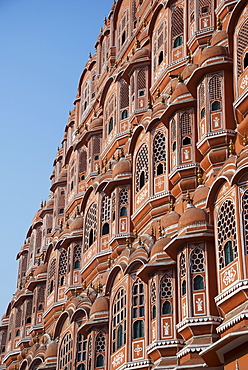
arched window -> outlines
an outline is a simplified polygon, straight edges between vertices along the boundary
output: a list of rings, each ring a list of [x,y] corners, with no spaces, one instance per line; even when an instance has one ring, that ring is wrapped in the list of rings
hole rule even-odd
[[[218,246],[219,266],[220,270],[224,268],[227,264],[227,262],[233,260],[238,256],[237,247],[236,235],[237,231],[235,215],[235,209],[233,201],[228,198],[222,205],[219,210],[218,214],[217,223],[217,237],[218,239],[216,245]]]
[[[86,370],[86,366],[85,366],[87,358],[86,353],[87,355],[87,338],[85,338],[82,334],[78,334],[77,341],[77,355],[76,357],[77,365],[76,369],[79,370]]]
[[[109,121],[108,130],[108,134],[110,134],[111,133],[113,129],[114,123],[113,117],[111,117]]]
[[[122,208],[121,206],[120,213],[121,218],[123,216],[127,216],[127,207],[123,206]]]
[[[63,249],[60,255],[59,264],[59,285],[62,286],[65,284],[65,276],[67,273],[67,269],[68,257],[67,250]]]
[[[60,370],[71,369],[72,367],[72,338],[71,333],[67,333],[62,340],[59,352],[59,356],[58,363],[59,367],[58,370]]]
[[[186,280],[183,280],[182,285],[182,290],[181,288],[182,294],[183,297],[186,293]]]
[[[156,305],[153,305],[152,310],[152,319],[155,319],[156,317]]]
[[[139,189],[142,189],[145,184],[145,173],[143,170],[140,174],[139,187]]]
[[[171,21],[171,35],[173,44],[173,48],[175,48],[183,44],[183,33],[184,27],[183,12],[183,8],[178,6],[175,6],[172,12]]]
[[[243,60],[243,66],[245,70],[248,66],[248,53],[247,51]]]
[[[74,266],[73,264],[74,268],[74,269],[78,269],[80,268],[81,254],[81,245],[76,245],[74,248],[73,258]]]
[[[122,120],[128,118],[128,110],[126,109],[122,112],[121,117]]]
[[[103,367],[104,365],[104,356],[101,354],[99,354],[96,358],[96,367]]]
[[[38,310],[43,310],[43,306],[44,305],[40,304],[39,303]]]
[[[204,281],[203,276],[199,275],[196,275],[193,279],[193,290],[203,290],[204,288]]]
[[[188,145],[192,144],[191,143],[191,138],[187,136],[183,138],[182,143],[183,146]]]
[[[163,51],[161,51],[158,58],[158,64],[161,64],[164,58],[163,53]]]
[[[117,293],[114,300],[113,305],[112,331],[112,353],[116,352],[116,350],[123,346],[126,342],[126,293],[125,289],[121,288]]]
[[[231,263],[234,259],[234,256],[232,247],[232,243],[233,242],[229,241],[225,244],[224,249],[224,251],[225,265],[226,266]]]
[[[31,323],[31,317],[29,317],[26,319],[26,323],[29,324]]]
[[[96,363],[96,367],[102,367],[104,366],[105,348],[105,335],[101,332],[100,331],[97,335],[95,343],[95,353]]]
[[[172,147],[173,153],[176,149],[176,141],[174,141],[172,145]]]
[[[167,300],[163,303],[162,308],[162,315],[167,315],[172,313],[172,310],[170,301]]]
[[[221,109],[220,102],[218,101],[214,101],[211,105],[211,111],[217,111]]]
[[[47,287],[48,285],[47,293],[48,295],[52,293],[54,289],[54,283],[56,268],[56,260],[57,259],[53,258],[50,264],[48,272],[48,280]]]
[[[19,336],[20,335],[20,331],[19,328],[16,332],[16,336]]]
[[[206,110],[204,106],[201,110],[200,117],[202,120],[206,115]]]
[[[245,55],[244,60],[242,60],[243,58],[244,53],[247,47],[248,41],[248,20],[246,19],[239,31],[237,39],[237,65],[238,77],[242,74],[243,70],[243,65],[245,69],[247,66],[245,67],[245,61],[247,64],[247,52]]]
[[[166,139],[164,134],[163,131],[158,131],[154,138],[153,144],[154,166],[154,175],[157,176],[162,174],[165,173],[166,167]]]
[[[88,250],[88,249],[95,241],[96,237],[97,217],[97,205],[96,203],[92,203],[88,210],[86,217],[85,226],[85,236],[84,251]]]
[[[173,46],[173,48],[175,48],[182,45],[183,44],[183,40],[182,36],[178,36],[174,41]]]
[[[118,349],[123,346],[124,342],[123,337],[123,326],[122,324],[120,325],[119,326],[117,330],[117,349]]]
[[[107,223],[105,223],[102,228],[102,235],[106,235],[109,234],[109,224]]]
[[[133,324],[133,338],[135,339],[144,337],[144,320],[136,320]]]
[[[147,183],[148,179],[148,147],[145,143],[140,149],[137,156],[136,165],[136,190],[137,192]]]

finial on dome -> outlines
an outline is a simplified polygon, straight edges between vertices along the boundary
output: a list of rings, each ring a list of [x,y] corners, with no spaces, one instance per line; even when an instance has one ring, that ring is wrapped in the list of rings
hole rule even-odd
[[[153,106],[151,100],[151,99],[148,100],[148,104],[147,108],[150,110],[154,109],[153,108]]]
[[[151,231],[151,236],[154,236],[154,228],[152,226]]]
[[[159,237],[163,236],[162,235],[162,230],[161,223],[159,223],[158,230]]]
[[[189,64],[193,63],[192,62],[192,56],[190,52],[189,51],[187,58],[188,65]]]
[[[173,93],[173,89],[171,85],[169,92],[169,95],[172,95]]]
[[[107,260],[108,269],[109,267],[110,269],[112,262],[112,260],[110,256],[109,256]]]
[[[84,290],[85,290],[87,286],[85,279],[82,284],[83,291]]]
[[[126,246],[129,247],[130,246],[130,242],[129,237],[126,237]]]
[[[105,15],[104,19],[104,23],[106,26],[107,22],[107,19]]]
[[[234,155],[235,151],[234,150],[234,144],[232,140],[233,139],[230,139],[229,146],[229,156]]]
[[[171,199],[170,204],[170,211],[174,211],[175,207],[175,204],[173,199]]]
[[[135,43],[136,51],[139,47],[140,49],[140,41],[137,39],[136,39]]]
[[[248,139],[246,133],[244,133],[243,140],[243,144],[245,147],[248,143]]]
[[[202,185],[203,183],[202,172],[201,167],[198,167],[197,174],[197,181],[199,185]]]
[[[177,79],[179,83],[183,82],[183,80],[180,74],[179,73]]]
[[[158,88],[156,94],[156,98],[159,98],[161,95],[160,88]]]
[[[186,198],[187,205],[188,204],[192,204],[192,199],[191,199],[189,191],[187,191]]]
[[[219,16],[217,18],[216,29],[218,30],[222,30],[222,23]]]
[[[97,286],[97,293],[102,293],[102,289],[103,291],[101,283],[99,282]]]

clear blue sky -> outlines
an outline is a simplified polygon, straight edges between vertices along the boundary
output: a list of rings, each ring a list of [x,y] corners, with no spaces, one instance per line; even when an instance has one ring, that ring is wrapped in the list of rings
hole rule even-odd
[[[113,0],[0,0],[0,162],[1,179],[0,184],[0,202],[1,206],[0,227],[0,318],[4,313],[16,287],[17,265],[15,258],[22,245],[34,214],[39,208],[41,199],[48,199],[50,183],[49,177],[52,171],[52,165],[58,145],[60,146],[68,116],[68,111],[73,108],[73,102],[77,92],[77,85],[82,70],[87,60],[89,51],[94,52],[94,46],[105,16],[109,15]]]

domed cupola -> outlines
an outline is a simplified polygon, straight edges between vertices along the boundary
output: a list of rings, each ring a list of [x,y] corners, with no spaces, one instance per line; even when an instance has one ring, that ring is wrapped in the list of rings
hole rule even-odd
[[[46,350],[44,356],[45,359],[52,358],[56,357],[57,356],[58,344],[56,341],[51,341],[48,345]]]
[[[95,320],[104,319],[108,318],[109,304],[109,298],[108,298],[104,296],[99,293],[92,306],[90,312],[90,320]]]
[[[162,220],[162,224],[164,231],[164,233],[167,237],[177,233],[179,220],[180,220],[181,215],[175,211],[174,210],[174,205],[171,201],[170,208],[170,212],[166,214],[164,218]]]
[[[118,179],[124,177],[131,174],[131,164],[129,160],[124,157],[122,157],[114,167],[113,170],[113,177],[114,179]]]
[[[180,235],[188,233],[195,233],[201,231],[203,231],[209,228],[208,219],[208,214],[203,209],[195,207],[192,203],[192,199],[190,198],[190,194],[188,193],[186,198],[187,204],[188,202],[187,207],[181,217],[178,226],[178,230],[179,228],[178,234]]]
[[[171,239],[167,237],[160,237],[155,243],[152,248],[151,251],[150,256],[151,262],[154,262],[155,260],[164,259],[167,255],[164,251],[165,246],[171,241]]]
[[[205,206],[206,201],[210,188],[206,186],[202,185],[199,185],[195,190],[193,196],[193,205],[197,207],[201,208]]]

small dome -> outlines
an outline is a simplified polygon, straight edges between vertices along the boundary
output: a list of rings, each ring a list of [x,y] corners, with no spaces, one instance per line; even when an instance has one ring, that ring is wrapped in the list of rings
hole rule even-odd
[[[90,315],[97,314],[102,312],[110,310],[109,309],[109,299],[106,297],[102,296],[98,296],[92,306],[90,311]]]
[[[153,246],[151,252],[151,257],[158,253],[162,252],[164,251],[164,247],[171,241],[171,239],[166,237],[162,237],[158,239]]]
[[[124,157],[123,156],[115,166],[114,165],[113,172],[113,177],[115,177],[119,175],[128,174],[130,174],[131,170],[131,164],[129,160]]]
[[[193,204],[196,204],[204,200],[206,200],[207,197],[209,192],[209,187],[203,185],[199,185],[196,189],[193,195]]]
[[[94,118],[89,124],[88,128],[89,132],[91,130],[93,130],[97,128],[101,128],[103,124],[103,118],[101,117],[96,117],[98,118]]]
[[[77,229],[82,229],[83,227],[83,217],[79,216],[78,216],[71,222],[70,227],[70,231],[79,230]]]
[[[184,95],[189,94],[191,95],[187,87],[184,83],[178,83],[178,84],[171,97],[171,102],[175,100],[180,96]]]
[[[243,163],[244,159],[246,162],[248,157],[247,153],[248,155],[247,151],[248,147],[246,146],[245,146],[240,153],[237,159],[237,167],[239,167],[245,163]]]
[[[181,228],[189,226],[189,225],[201,222],[207,222],[208,220],[208,214],[202,209],[196,207],[192,205],[188,205],[188,206],[182,215],[180,219],[178,227],[179,227],[180,230]]]
[[[36,268],[34,272],[33,271],[34,276],[38,276],[39,274],[46,273],[47,271],[47,263],[43,264],[41,264]]]
[[[53,341],[49,343],[45,352],[44,357],[46,359],[52,357],[56,357],[57,355],[58,343],[55,341]]]
[[[226,56],[227,54],[227,50],[225,47],[221,46],[209,46],[203,49],[201,59],[201,64],[205,62],[207,60],[214,57],[219,56]]]
[[[191,76],[193,72],[198,66],[199,65],[190,63],[188,64],[187,64],[182,73],[182,76],[183,80],[184,80]]]
[[[172,211],[168,213],[167,214],[164,219],[163,224],[163,226],[165,229],[173,225],[179,224],[178,223],[179,221],[181,216],[180,214],[174,211]]]
[[[221,41],[227,38],[228,38],[228,36],[226,30],[218,30],[216,31],[215,31],[211,39],[211,45],[215,45],[219,43]]]
[[[133,62],[139,60],[137,59],[150,58],[150,51],[146,48],[140,48],[140,50],[139,48],[131,58],[130,61]]]

